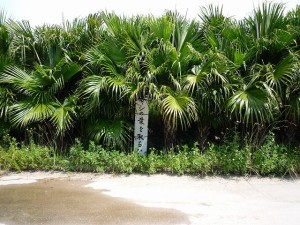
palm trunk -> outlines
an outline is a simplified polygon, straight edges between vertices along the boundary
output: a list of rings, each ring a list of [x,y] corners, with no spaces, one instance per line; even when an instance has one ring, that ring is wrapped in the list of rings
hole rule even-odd
[[[164,128],[164,149],[167,153],[170,149],[174,149],[177,143],[176,140],[176,130],[167,125],[165,125]]]
[[[210,132],[210,126],[208,125],[202,124],[204,123],[199,122],[198,125],[198,143],[200,150],[202,150],[206,147],[207,143],[207,139]]]

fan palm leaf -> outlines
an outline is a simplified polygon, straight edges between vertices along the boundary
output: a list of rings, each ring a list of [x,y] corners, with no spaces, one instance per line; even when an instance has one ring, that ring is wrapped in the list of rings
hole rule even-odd
[[[0,70],[1,68],[1,62],[10,57],[10,49],[11,41],[12,39],[10,34],[6,27],[7,17],[6,18],[6,13],[2,10],[0,10]]]
[[[214,81],[219,81],[224,84],[229,82],[227,78],[226,79],[226,74],[230,69],[234,68],[228,64],[224,63],[226,59],[227,58],[220,58],[218,54],[207,54],[208,56],[203,57],[200,62],[199,65],[194,65],[190,72],[193,74],[186,75],[184,82],[184,86],[188,91],[192,93],[200,88],[207,86],[209,82],[210,83]]]
[[[13,104],[15,100],[15,96],[13,92],[8,88],[7,87],[5,88],[0,87],[0,118],[7,120],[9,116],[9,112],[10,108]]]
[[[282,3],[265,2],[260,6],[255,9],[254,8],[253,16],[248,18],[247,21],[251,28],[256,38],[259,39],[265,37],[271,37],[275,30],[284,28],[283,14],[284,10],[284,4]]]
[[[275,88],[280,91],[281,91],[281,87],[285,86],[289,86],[293,80],[293,74],[294,62],[293,57],[292,55],[288,55],[288,56],[284,58],[275,66],[274,67],[270,65],[266,72],[266,81],[270,87]]]
[[[58,134],[63,134],[72,127],[75,120],[74,120],[76,116],[76,102],[74,98],[68,98],[70,99],[65,99],[63,103],[59,102],[58,100],[53,104],[54,108],[54,110],[51,114],[51,116],[50,120],[55,126]]]
[[[193,98],[189,97],[188,96],[181,93],[177,93],[172,95],[171,93],[168,93],[165,98],[162,99],[160,103],[160,110],[164,120],[167,125],[176,130],[179,124],[183,129],[184,129],[188,128],[191,124],[192,122],[197,120],[198,118],[197,112],[197,108]]]
[[[223,6],[215,6],[211,4],[210,4],[206,7],[201,7],[200,13],[198,15],[200,19],[203,24],[203,26],[216,26],[221,25],[225,18],[223,15]]]
[[[12,86],[13,90],[19,93],[17,101],[11,106],[10,113],[10,118],[13,125],[16,126],[25,127],[31,123],[47,121],[50,119],[57,129],[57,134],[63,134],[71,125],[72,119],[71,114],[75,115],[74,106],[71,107],[71,101],[66,99],[62,105],[56,98],[55,95],[62,91],[66,81],[70,80],[76,73],[80,71],[80,67],[74,63],[67,65],[65,61],[61,60],[53,69],[37,64],[34,68],[34,70],[29,73],[14,66],[7,67],[2,74],[0,79],[0,83]]]
[[[247,124],[253,124],[256,122],[261,123],[270,122],[273,118],[274,112],[277,108],[276,103],[274,96],[270,95],[271,91],[267,89],[268,87],[264,85],[259,82],[251,82],[247,85],[243,85],[243,88],[236,91],[230,98],[228,102],[227,106],[231,114],[234,114],[238,120]]]
[[[171,21],[165,16],[163,16],[159,18],[151,17],[150,16],[146,22],[150,28],[151,34],[150,39],[154,42],[151,44],[154,44],[156,42],[162,42],[160,41],[166,42],[170,40],[171,40],[171,36],[173,33],[173,29],[174,27],[172,21]]]
[[[126,122],[124,120],[120,119],[108,120],[98,119],[93,121],[88,124],[88,133],[90,138],[98,143],[100,143],[108,147],[115,148],[120,148],[125,150],[128,144],[128,140],[130,140],[130,125]]]
[[[53,113],[55,110],[54,106],[50,103],[39,103],[33,102],[30,98],[29,100],[21,101],[11,106],[11,122],[12,122],[14,126],[20,127],[24,127],[31,123],[36,122],[40,122],[44,120],[49,118]]]

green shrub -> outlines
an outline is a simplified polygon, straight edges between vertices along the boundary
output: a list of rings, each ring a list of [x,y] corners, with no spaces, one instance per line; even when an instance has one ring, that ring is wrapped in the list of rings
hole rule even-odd
[[[74,145],[70,147],[69,166],[69,170],[73,171],[90,172],[103,172],[104,168],[101,164],[100,157],[100,153],[102,149],[100,145],[97,149],[94,144],[95,143],[90,143],[88,150],[89,151],[84,151],[83,145],[77,138]]]
[[[195,174],[206,175],[213,172],[213,165],[214,165],[216,160],[213,156],[215,155],[210,152],[211,151],[207,151],[206,154],[200,153],[200,151],[199,150],[194,148],[189,154],[189,168],[188,172],[192,174]]]
[[[25,170],[48,170],[52,169],[66,171],[95,172],[118,173],[126,174],[139,173],[153,174],[162,172],[167,173],[171,173],[179,175],[186,174],[204,175],[209,174],[240,175],[252,174],[271,175],[275,175],[279,176],[287,174],[295,177],[300,171],[300,153],[299,149],[290,149],[285,146],[276,145],[272,136],[270,136],[264,145],[255,150],[251,150],[249,146],[239,147],[236,141],[231,142],[227,141],[225,144],[217,146],[212,144],[204,152],[200,152],[197,146],[189,147],[185,145],[177,147],[177,151],[162,152],[155,149],[150,149],[148,156],[140,155],[136,150],[130,153],[126,153],[114,150],[107,150],[91,141],[86,149],[79,140],[75,140],[75,144],[69,148],[69,155],[56,155],[54,150],[50,148],[37,145],[31,143],[27,146],[18,144],[14,138],[6,137],[5,141],[0,144],[0,169],[20,171]]]
[[[247,174],[249,166],[250,157],[250,153],[247,148],[240,149],[235,149],[231,150],[226,146],[222,146],[217,149],[217,153],[216,153],[218,160],[219,171],[220,173],[225,175],[232,174],[243,175]]]
[[[253,167],[257,170],[259,174],[264,175],[283,175],[289,172],[291,166],[292,166],[291,162],[293,161],[289,156],[289,155],[293,155],[291,151],[290,153],[288,149],[286,146],[276,144],[274,138],[274,134],[270,133],[267,137],[264,145],[263,145],[253,153]]]
[[[54,159],[51,155],[51,150],[47,147],[31,144],[28,146],[23,146],[18,144],[14,138],[10,138],[12,139],[8,139],[8,143],[4,143],[4,146],[9,147],[6,151],[2,146],[0,152],[0,161],[1,169],[20,171],[25,170],[47,170],[52,169]]]
[[[268,143],[259,148],[254,154],[253,157],[253,161],[254,167],[258,170],[261,175],[279,175],[286,174],[289,170],[289,168],[290,160],[288,156],[287,149],[285,146],[275,145],[271,145]]]

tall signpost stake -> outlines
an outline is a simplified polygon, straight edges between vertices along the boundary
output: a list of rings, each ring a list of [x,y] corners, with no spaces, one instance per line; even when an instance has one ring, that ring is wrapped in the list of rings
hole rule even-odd
[[[135,118],[134,137],[134,148],[138,150],[138,152],[142,155],[146,155],[147,153],[148,130],[148,121],[149,111],[148,100],[146,99],[140,99],[136,101],[135,108]]]

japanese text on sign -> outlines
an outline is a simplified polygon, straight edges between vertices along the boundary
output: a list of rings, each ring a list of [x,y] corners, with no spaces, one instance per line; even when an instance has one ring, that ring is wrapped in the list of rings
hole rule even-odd
[[[137,100],[136,102],[135,115],[135,120],[134,139],[134,147],[138,149],[139,153],[144,155],[147,151],[148,128],[148,112],[149,114],[148,102],[145,100]]]

